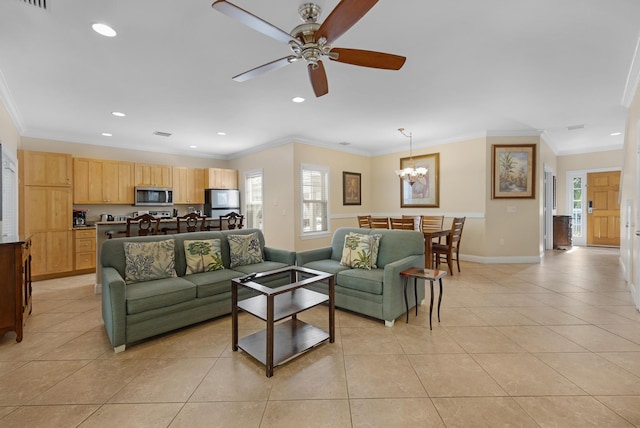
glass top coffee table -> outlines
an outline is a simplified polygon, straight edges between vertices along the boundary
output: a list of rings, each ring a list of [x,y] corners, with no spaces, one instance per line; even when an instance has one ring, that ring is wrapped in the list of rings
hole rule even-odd
[[[333,274],[296,266],[290,266],[279,269],[260,273],[242,283],[243,278],[232,279],[232,351],[243,350],[266,366],[266,377],[272,377],[274,366],[282,364],[295,357],[328,340],[332,344],[335,339],[335,282]],[[328,316],[329,332],[299,320],[296,314],[328,301]],[[238,314],[241,309],[266,322],[266,329],[242,338],[238,338]],[[289,273],[289,284],[272,288],[259,283],[271,277]],[[306,286],[328,280],[328,295],[304,288]],[[245,287],[260,294],[238,302],[238,287]]]

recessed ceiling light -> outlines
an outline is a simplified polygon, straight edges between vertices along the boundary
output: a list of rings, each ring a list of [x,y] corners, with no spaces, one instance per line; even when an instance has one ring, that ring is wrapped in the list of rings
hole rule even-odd
[[[305,101],[305,98],[301,97],[296,97],[292,98],[292,100],[294,103],[301,103]]]
[[[114,135],[113,134],[105,132],[104,131],[101,135],[106,137],[110,137]]]
[[[194,149],[198,147],[195,145],[190,145],[189,148]]]
[[[105,24],[100,23],[96,23],[92,25],[92,29],[99,34],[104,36],[107,37],[115,37],[117,34],[115,30],[109,26]]]
[[[115,111],[111,113],[114,116],[121,117],[125,117],[126,115],[126,114],[121,112]]]
[[[221,136],[225,136],[226,134],[226,132],[220,131],[221,132],[217,132],[217,135]]]
[[[623,134],[620,132],[613,132],[615,133],[611,133],[610,136],[617,136]]]

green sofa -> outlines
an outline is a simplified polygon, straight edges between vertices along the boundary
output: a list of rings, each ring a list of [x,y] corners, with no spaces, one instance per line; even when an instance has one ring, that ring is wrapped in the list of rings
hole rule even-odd
[[[163,333],[199,322],[231,313],[231,279],[255,272],[262,272],[295,264],[295,252],[266,247],[262,232],[257,229],[240,229],[242,230],[199,232],[165,235],[121,238],[108,240],[103,243],[101,255],[102,277],[102,315],[109,339],[116,352],[124,351],[127,345]],[[129,284],[125,284],[125,242],[144,242],[161,241],[174,238],[175,269],[178,276]],[[184,252],[184,240],[199,240],[220,239],[224,269],[186,275],[186,260]],[[246,235],[254,232],[258,234],[264,262],[230,268],[230,253],[227,235]],[[286,283],[288,274],[264,284],[274,286]]]
[[[386,326],[393,326],[395,319],[406,312],[404,298],[403,280],[400,276],[400,272],[412,267],[424,267],[424,236],[420,231],[353,228],[339,228],[334,233],[331,246],[322,248],[298,252],[296,256],[297,265],[335,274],[335,306],[385,321]],[[350,232],[381,235],[377,260],[377,268],[370,270],[349,268],[340,264],[346,236]],[[425,290],[419,280],[417,303],[413,291],[413,287],[408,287],[408,302],[410,308],[424,300]],[[327,284],[319,284],[308,287],[327,294]]]

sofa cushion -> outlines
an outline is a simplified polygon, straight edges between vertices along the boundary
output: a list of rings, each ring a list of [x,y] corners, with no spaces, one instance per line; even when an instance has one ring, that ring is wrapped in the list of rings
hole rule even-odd
[[[383,290],[384,270],[380,269],[365,270],[359,269],[350,269],[338,272],[336,279],[337,284],[343,287],[369,293],[381,295]]]
[[[340,262],[335,260],[329,259],[319,260],[310,262],[303,265],[303,267],[320,271],[335,274],[339,272],[352,269],[348,267],[340,264]]]
[[[355,233],[348,233],[345,237],[344,246],[340,263],[342,265],[354,268],[370,270],[375,264],[375,260],[373,260],[373,252],[375,246],[376,248],[375,254],[377,258],[378,239],[374,238],[370,235],[367,235]]]
[[[201,298],[231,291],[231,279],[245,275],[243,273],[227,269],[215,271],[198,273],[185,276],[184,279],[189,281],[197,286],[197,297]]]
[[[125,283],[130,284],[139,282],[178,276],[175,271],[174,238],[155,242],[124,242],[125,262]]]
[[[249,265],[262,262],[263,260],[262,249],[257,232],[245,235],[227,235],[230,253],[230,267]]]
[[[224,269],[221,252],[221,239],[211,239],[209,240],[184,240],[184,247],[186,262],[186,275],[195,273],[212,271]]]
[[[174,277],[142,282],[131,284],[126,286],[126,298],[127,314],[133,314],[155,309],[161,308],[188,301],[196,298],[196,285],[179,277]]]

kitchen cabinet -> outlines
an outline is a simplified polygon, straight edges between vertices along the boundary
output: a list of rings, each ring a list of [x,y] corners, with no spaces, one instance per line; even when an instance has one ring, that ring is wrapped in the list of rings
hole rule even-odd
[[[238,175],[237,170],[217,168],[209,168],[206,175],[205,180],[207,187],[205,188],[218,189],[238,189]]]
[[[73,202],[77,204],[133,204],[134,200],[133,171],[133,162],[127,162],[82,158],[73,158],[74,190]]]
[[[205,174],[205,170],[200,168],[177,167],[173,167],[173,200],[174,204],[204,204]]]
[[[77,271],[87,271],[85,270],[95,271],[96,263],[96,229],[94,228],[73,229],[75,249],[74,269]]]
[[[72,158],[70,154],[29,151],[18,151],[19,164],[22,169],[20,174],[22,178],[21,184],[27,186],[38,185],[69,187],[72,185]]]
[[[22,221],[20,230],[22,234],[31,236],[32,242],[32,276],[36,276],[73,271],[73,261],[72,252],[73,244],[71,231],[72,219],[72,189],[68,187],[34,186],[23,186],[21,190],[21,217]]]
[[[7,332],[16,331],[16,341],[21,342],[23,338],[23,326],[32,309],[31,258],[31,239],[0,237],[0,274],[3,278],[0,288],[0,338]]]
[[[135,163],[134,170],[135,178],[134,180],[135,186],[140,186],[161,187],[172,188],[172,167],[165,165]]]

